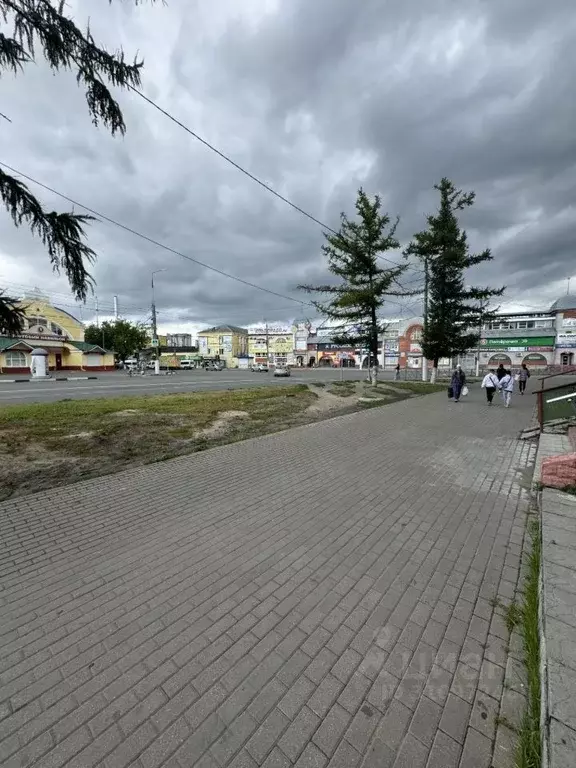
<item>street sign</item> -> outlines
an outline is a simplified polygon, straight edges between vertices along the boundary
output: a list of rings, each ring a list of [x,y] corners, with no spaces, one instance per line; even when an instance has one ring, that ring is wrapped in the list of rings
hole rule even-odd
[[[151,342],[151,346],[156,347],[159,345],[159,341],[158,338],[153,338]]]

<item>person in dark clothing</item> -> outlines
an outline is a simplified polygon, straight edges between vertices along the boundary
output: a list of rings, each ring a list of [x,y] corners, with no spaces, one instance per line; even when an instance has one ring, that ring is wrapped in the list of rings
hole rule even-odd
[[[519,391],[521,395],[524,395],[527,383],[527,381],[530,377],[530,372],[525,363],[523,363],[518,375]]]
[[[496,370],[496,375],[499,381],[506,375],[506,370],[503,365],[501,362]]]
[[[400,365],[399,362],[396,366],[395,371],[395,380],[399,380],[400,376]]]
[[[466,382],[466,378],[465,374],[462,370],[460,365],[458,365],[452,375],[451,382],[451,386],[453,393],[454,402],[459,402],[462,390]]]

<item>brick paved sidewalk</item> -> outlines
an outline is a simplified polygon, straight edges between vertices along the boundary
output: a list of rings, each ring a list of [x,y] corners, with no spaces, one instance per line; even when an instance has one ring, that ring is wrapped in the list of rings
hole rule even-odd
[[[263,768],[388,768],[488,768],[505,662],[505,625],[492,609],[493,597],[511,598],[516,586],[527,502],[524,471],[533,460],[533,447],[515,438],[531,417],[532,398],[516,398],[511,409],[485,407],[478,389],[464,402],[454,406],[443,394],[417,399],[0,504],[0,754],[4,768],[34,765],[44,768],[136,767]]]

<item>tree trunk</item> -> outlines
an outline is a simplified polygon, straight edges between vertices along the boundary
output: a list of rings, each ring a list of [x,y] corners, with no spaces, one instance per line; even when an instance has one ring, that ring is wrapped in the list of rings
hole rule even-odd
[[[433,367],[430,381],[433,385],[435,383],[437,378],[438,365],[438,361],[436,358],[433,362]]]
[[[378,365],[376,362],[376,365],[371,365],[369,370],[370,372],[370,381],[372,386],[376,388],[378,381]]]

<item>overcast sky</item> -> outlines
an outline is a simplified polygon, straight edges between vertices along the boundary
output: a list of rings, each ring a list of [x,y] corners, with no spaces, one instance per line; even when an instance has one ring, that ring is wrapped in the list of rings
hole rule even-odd
[[[83,27],[89,16],[95,41],[144,56],[143,90],[173,115],[321,221],[337,227],[340,210],[352,213],[358,186],[382,196],[386,210],[401,217],[398,235],[403,242],[424,225],[424,214],[437,206],[433,186],[445,174],[461,188],[476,190],[477,203],[464,219],[474,248],[492,247],[495,260],[471,279],[498,286],[506,283],[508,306],[541,309],[566,290],[566,278],[573,274],[576,292],[576,100],[574,93],[576,26],[573,0],[481,0],[459,3],[454,0],[220,0],[216,3],[185,0],[135,6],[132,1],[74,0],[68,10]],[[0,110],[13,121],[0,120],[0,159],[75,199],[190,256],[279,293],[307,300],[294,286],[325,278],[321,228],[270,195],[135,95],[118,91],[127,126],[126,137],[113,137],[91,124],[83,94],[70,73],[53,76],[41,59],[16,78],[6,72],[0,81]],[[93,271],[100,305],[109,308],[116,293],[121,311],[138,319],[148,314],[151,270],[167,269],[155,277],[160,330],[174,330],[221,322],[246,324],[266,318],[273,323],[310,312],[296,303],[235,283],[103,222],[89,227],[89,238],[99,257]],[[6,213],[0,213],[0,283],[15,291],[37,285],[73,312],[66,280],[52,275],[42,244],[25,229],[17,231]],[[389,315],[412,315],[419,310],[414,298],[389,306]],[[67,210],[66,202],[31,185],[46,206]],[[419,285],[419,272],[409,272],[404,282]],[[82,313],[85,320],[94,312],[92,299]]]

